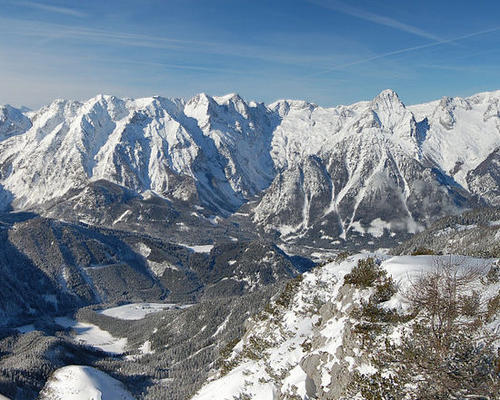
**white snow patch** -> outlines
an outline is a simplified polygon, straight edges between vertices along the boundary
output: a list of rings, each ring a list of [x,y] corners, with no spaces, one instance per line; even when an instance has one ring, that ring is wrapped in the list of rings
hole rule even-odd
[[[132,210],[126,210],[123,214],[118,217],[114,222],[113,220],[113,225],[118,223],[122,221],[126,217],[133,212],[130,211]]]
[[[283,380],[283,384],[281,390],[282,393],[293,391],[294,388],[297,394],[302,398],[306,398],[306,388],[305,384],[307,375],[304,371],[300,366],[301,365],[297,365],[290,370],[287,377]]]
[[[210,216],[208,219],[211,224],[214,225],[218,225],[219,223],[222,219],[218,216]]]
[[[167,262],[156,262],[148,260],[147,261],[148,265],[151,271],[154,275],[158,277],[162,276],[167,269],[178,270],[180,269],[175,265],[171,264]]]
[[[263,366],[259,366],[250,362],[241,365],[234,369],[225,376],[218,380],[208,383],[201,392],[198,392],[191,400],[234,400],[234,394],[243,392],[253,399],[260,399],[264,400],[277,398],[277,391],[274,385],[270,382],[258,382],[259,378],[266,379],[266,375]],[[249,376],[252,376],[252,381],[247,380]],[[253,379],[257,380],[254,385]]]
[[[139,347],[139,351],[144,355],[149,354],[154,354],[154,350],[152,350],[151,346],[151,342],[148,340],[147,340]]]
[[[133,396],[128,392],[123,384],[100,370],[87,366],[82,366],[73,365],[66,366],[55,371],[47,382],[42,392],[40,399],[43,400],[125,400],[134,400]]]
[[[55,320],[57,324],[65,328],[71,328],[74,332],[73,337],[77,342],[97,348],[109,353],[116,354],[123,354],[127,344],[127,338],[116,338],[106,331],[93,324],[80,322],[74,320],[66,317],[57,317]]]
[[[144,243],[140,242],[138,246],[138,250],[141,255],[146,258],[151,254],[151,248]]]
[[[179,243],[177,244],[184,247],[186,247],[197,253],[210,253],[210,252],[214,246],[215,245],[190,245]]]
[[[361,365],[357,367],[358,372],[364,375],[372,375],[378,371],[375,367],[370,364],[368,364],[364,363],[366,364],[361,364]]]
[[[161,303],[131,303],[99,311],[99,313],[107,316],[123,320],[138,320],[142,319],[147,315],[153,313],[159,312],[168,309],[173,309],[188,306],[180,306],[175,304]]]

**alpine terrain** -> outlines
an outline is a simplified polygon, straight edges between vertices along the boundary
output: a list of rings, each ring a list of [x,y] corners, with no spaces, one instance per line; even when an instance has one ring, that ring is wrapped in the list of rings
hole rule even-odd
[[[103,399],[171,400],[248,399],[358,399],[363,400],[452,399],[497,399],[500,391],[500,271],[500,91],[480,93],[466,98],[447,98],[407,107],[393,90],[384,90],[372,100],[329,108],[298,100],[281,100],[268,105],[245,100],[235,93],[219,97],[200,94],[188,100],[157,97],[134,99],[100,95],[86,101],[57,100],[35,111],[0,106],[0,398],[15,400]]]

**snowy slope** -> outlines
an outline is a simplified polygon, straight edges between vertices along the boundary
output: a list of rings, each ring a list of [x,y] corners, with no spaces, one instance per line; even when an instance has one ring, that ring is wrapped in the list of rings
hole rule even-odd
[[[94,368],[87,366],[70,365],[56,370],[46,384],[39,398],[43,400],[134,400],[132,396],[126,389],[122,383],[103,372]]]
[[[303,275],[303,279],[289,292],[290,300],[288,304],[276,299],[266,310],[255,316],[246,324],[248,330],[225,359],[223,365],[192,399],[197,400],[246,398],[259,399],[295,398],[302,399],[320,398],[339,399],[349,383],[354,372],[370,375],[377,371],[353,331],[354,322],[351,311],[363,300],[367,300],[372,293],[372,288],[357,289],[349,285],[343,285],[345,274],[351,271],[358,260],[368,256],[356,255],[340,263],[331,262]],[[437,263],[450,261],[450,257],[416,256],[387,257],[383,255],[381,265],[399,285],[399,291],[383,304],[386,308],[403,310],[407,307],[406,300],[400,293],[417,277],[436,268]],[[479,259],[454,257],[466,268],[476,265],[485,267],[492,262]],[[500,283],[480,288],[491,296],[498,294]],[[390,340],[397,338],[400,327],[396,325],[385,337]]]
[[[123,354],[127,345],[127,338],[114,338],[109,332],[104,330],[93,324],[75,321],[75,320],[65,317],[56,317],[55,322],[59,325],[65,328],[71,328],[73,337],[76,342],[91,346],[111,354],[117,354],[115,355]]]
[[[157,97],[138,99],[124,99],[100,95],[85,102],[58,100],[26,116],[8,105],[0,109],[0,200],[4,208],[10,204],[19,209],[34,207],[102,178],[141,193],[151,191],[168,198],[190,201],[194,199],[222,214],[232,213],[249,199],[271,193],[258,207],[252,217],[258,224],[274,226],[280,233],[299,233],[316,225],[315,217],[331,219],[326,229],[345,237],[350,231],[363,232],[385,227],[393,231],[415,231],[430,218],[457,211],[468,205],[470,194],[476,194],[491,202],[496,202],[495,180],[481,170],[468,180],[468,174],[484,162],[500,144],[499,91],[479,94],[468,98],[448,98],[417,106],[405,106],[393,90],[385,90],[373,99],[348,106],[325,108],[307,102],[283,100],[267,106],[261,103],[247,102],[235,94],[219,97],[200,94],[187,101]],[[291,205],[299,209],[300,220],[283,221]],[[393,220],[384,216],[384,197],[391,198],[385,207],[396,212]],[[421,201],[422,195],[431,193],[431,205]],[[284,186],[278,182],[290,180]],[[273,193],[277,185],[280,193]]]
[[[467,188],[466,177],[467,172],[475,168],[494,150],[499,146],[500,120],[500,91],[482,93],[466,98],[454,98],[444,97],[438,102],[433,102],[426,104],[407,107],[422,121],[426,121],[422,130],[423,139],[422,150],[425,155],[436,162],[443,170],[451,174],[458,183]]]
[[[249,110],[251,114],[245,117],[235,111],[231,115],[226,104],[219,105],[214,99],[201,95],[184,104],[181,100],[170,100],[157,97],[133,100],[100,95],[83,103],[59,100],[30,115],[33,125],[27,132],[0,143],[0,163],[3,167],[2,182],[5,189],[14,194],[16,207],[26,207],[60,196],[72,188],[82,187],[88,180],[106,179],[139,192],[147,190],[186,200],[192,195],[186,185],[180,185],[183,190],[179,192],[179,181],[195,178],[201,196],[208,204],[225,209],[237,208],[243,202],[243,195],[252,195],[266,186],[272,178],[272,161],[261,147],[266,145],[263,133],[255,128],[259,123],[268,126],[267,135],[271,133],[268,111],[261,105],[259,111]],[[225,120],[209,119],[210,115],[224,112],[229,113]]]
[[[21,111],[9,105],[0,106],[0,140],[8,139],[8,137],[23,133],[28,130],[31,126],[31,122],[29,118],[24,115]]]

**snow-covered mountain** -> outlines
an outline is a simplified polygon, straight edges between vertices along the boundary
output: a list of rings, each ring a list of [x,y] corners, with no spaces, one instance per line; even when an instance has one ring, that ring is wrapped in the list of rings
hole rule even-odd
[[[261,103],[247,102],[235,94],[219,97],[200,94],[187,101],[157,97],[132,100],[100,95],[85,102],[58,100],[38,111],[25,113],[7,106],[0,109],[0,200],[2,208],[34,209],[75,189],[83,189],[92,181],[107,180],[139,193],[151,191],[168,199],[197,202],[223,215],[233,213],[249,199],[256,200],[249,212],[254,223],[289,237],[305,235],[329,241],[337,237],[368,233],[378,237],[396,232],[416,232],[431,219],[459,211],[478,202],[498,204],[498,149],[500,145],[500,91],[479,94],[468,98],[450,98],[415,106],[405,106],[394,91],[385,90],[373,99],[348,106],[325,108],[307,102],[283,100],[267,106]]]
[[[31,126],[31,122],[29,118],[22,113],[22,110],[19,110],[9,105],[0,106],[0,140],[6,139],[12,136],[26,132]]]

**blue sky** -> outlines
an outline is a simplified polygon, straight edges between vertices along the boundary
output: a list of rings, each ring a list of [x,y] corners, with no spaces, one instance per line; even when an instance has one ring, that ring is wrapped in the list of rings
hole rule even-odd
[[[491,0],[465,1],[459,0],[421,1],[417,2],[388,0],[273,0],[98,0],[73,1],[51,0],[0,0],[0,104],[26,105],[35,108],[56,98],[86,99],[101,93],[130,97],[157,95],[188,98],[200,92],[218,95],[238,91],[245,99],[269,102],[282,98],[298,98],[329,106],[369,99],[385,88],[395,89],[406,104],[412,104],[448,96],[464,96],[482,91],[500,89],[500,2]]]

